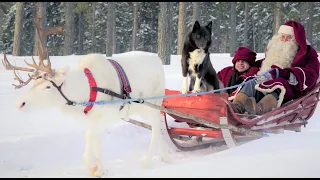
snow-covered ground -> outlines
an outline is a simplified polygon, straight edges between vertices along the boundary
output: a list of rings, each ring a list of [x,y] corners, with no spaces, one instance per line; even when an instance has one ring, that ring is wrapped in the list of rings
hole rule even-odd
[[[148,148],[151,132],[141,127],[122,121],[114,128],[106,132],[102,143],[103,161],[105,169],[105,177],[314,177],[320,177],[319,169],[320,165],[320,106],[318,106],[308,125],[299,133],[287,131],[283,134],[275,134],[268,137],[246,143],[230,149],[225,146],[215,147],[189,152],[176,152],[170,148],[170,155],[171,163],[159,162],[159,152],[155,152],[152,167],[146,170],[142,165],[142,159]],[[14,76],[12,71],[6,71],[1,64],[0,67],[0,177],[91,177],[84,164],[82,157],[84,150],[85,128],[83,123],[69,117],[65,117],[58,110],[50,110],[33,113],[23,114],[16,109],[15,99],[25,91],[27,87],[17,90],[12,86]],[[173,54],[171,66],[165,66],[167,88],[181,90],[181,80],[180,57]],[[75,65],[83,56],[73,56],[51,56],[52,68],[64,65]],[[211,61],[217,71],[231,64],[231,57],[227,54],[211,54]],[[30,61],[32,57],[16,57],[8,55],[9,61],[17,65],[24,66],[23,58]],[[262,58],[265,54],[258,54],[258,59]],[[23,78],[26,74],[19,73]],[[4,56],[0,54],[0,60]]]

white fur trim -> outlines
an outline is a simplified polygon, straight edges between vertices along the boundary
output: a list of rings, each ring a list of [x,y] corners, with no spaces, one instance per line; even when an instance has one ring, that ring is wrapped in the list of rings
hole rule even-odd
[[[309,41],[306,39],[306,43],[307,45],[311,45]]]
[[[232,101],[240,91],[242,87],[243,86],[239,86],[236,90],[233,90],[235,91],[231,93],[233,94],[234,93],[235,94],[229,97],[228,98],[229,101]]]
[[[278,31],[278,33],[283,33],[287,34],[294,35],[294,32],[293,27],[285,25],[281,25]]]
[[[266,93],[270,93],[277,89],[278,88],[279,88],[281,92],[280,91],[279,98],[277,103],[277,107],[278,109],[281,105],[283,101],[285,93],[286,93],[286,90],[283,85],[276,85],[274,86],[270,89],[263,89],[259,87],[259,84],[256,84],[255,87],[255,89],[265,94]],[[272,86],[273,84],[269,85],[267,86]],[[265,85],[262,83],[265,87],[267,85]]]
[[[297,68],[302,71],[303,75],[303,90],[305,90],[307,88],[309,87],[305,84],[306,80],[306,76],[305,73],[302,68],[298,67],[294,67]]]
[[[295,76],[292,72],[290,72],[290,76],[288,81],[290,85],[293,85],[294,86],[298,84],[298,82]]]

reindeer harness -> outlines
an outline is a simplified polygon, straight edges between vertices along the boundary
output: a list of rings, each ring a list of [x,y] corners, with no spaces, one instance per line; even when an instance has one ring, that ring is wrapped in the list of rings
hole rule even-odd
[[[90,70],[87,68],[84,69],[84,72],[88,80],[88,81],[90,88],[90,95],[89,102],[95,102],[97,94],[97,92],[101,92],[108,95],[122,99],[125,99],[130,98],[131,87],[129,81],[125,72],[119,63],[111,59],[107,59],[113,66],[115,68],[120,81],[120,84],[121,94],[116,93],[108,89],[97,87],[97,84]],[[71,101],[65,96],[61,90],[61,87],[63,83],[59,86],[57,86],[53,81],[49,81],[53,84],[53,86],[57,88],[60,93],[65,99],[68,102],[65,104],[75,106],[76,104],[75,102]],[[93,105],[94,104],[91,104],[84,109],[84,113],[86,114],[92,109]],[[124,103],[120,108],[121,111],[124,106]],[[142,103],[138,101],[134,101],[132,102],[140,103]]]

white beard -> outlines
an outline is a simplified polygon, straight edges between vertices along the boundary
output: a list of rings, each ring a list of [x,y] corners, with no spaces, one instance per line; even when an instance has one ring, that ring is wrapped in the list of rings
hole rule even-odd
[[[267,47],[266,57],[263,61],[260,69],[257,75],[260,75],[264,73],[271,68],[271,65],[275,65],[281,68],[286,68],[290,67],[292,62],[295,57],[298,50],[298,46],[297,41],[293,40],[286,42],[281,42],[280,39],[281,35],[279,34],[274,36],[268,44]],[[262,76],[258,79],[258,83],[261,83],[267,80],[270,80],[265,77],[266,76]]]

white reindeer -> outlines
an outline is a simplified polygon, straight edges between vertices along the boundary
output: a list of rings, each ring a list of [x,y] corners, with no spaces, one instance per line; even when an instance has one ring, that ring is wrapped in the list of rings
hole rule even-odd
[[[120,82],[116,70],[104,56],[99,54],[91,54],[87,55],[81,60],[77,66],[71,69],[68,66],[56,69],[52,69],[49,57],[46,67],[39,55],[40,62],[37,66],[33,59],[33,64],[27,64],[33,68],[16,67],[11,65],[4,54],[4,59],[3,63],[8,70],[19,70],[33,72],[28,81],[24,82],[16,76],[21,84],[16,88],[21,88],[31,81],[34,82],[32,86],[18,101],[18,108],[25,111],[39,110],[45,108],[59,108],[63,113],[68,114],[76,118],[85,118],[88,126],[86,133],[86,144],[83,156],[86,165],[93,176],[102,177],[104,170],[101,160],[101,151],[100,147],[102,134],[109,126],[109,128],[119,120],[134,114],[138,114],[152,125],[152,133],[151,140],[148,152],[144,160],[146,166],[150,165],[151,158],[155,145],[159,143],[160,154],[163,161],[168,161],[168,153],[164,147],[163,140],[160,133],[160,120],[161,116],[159,110],[154,109],[142,104],[132,102],[131,105],[127,103],[121,111],[118,110],[123,103],[96,105],[86,114],[83,111],[85,107],[81,105],[72,106],[66,104],[66,100],[60,93],[57,88],[53,86],[54,82],[58,87],[62,84],[61,89],[62,93],[71,101],[80,102],[88,102],[90,92],[88,80],[84,72],[84,68],[88,68],[96,81],[98,87],[109,89],[120,94]],[[130,56],[126,55],[119,55],[111,59],[118,62],[123,68],[129,80],[132,90],[130,96],[133,98],[139,98],[165,95],[165,81],[163,65],[159,57],[145,53],[138,53],[140,54]],[[98,92],[96,101],[120,100],[109,95]],[[161,106],[162,99],[147,101]]]

